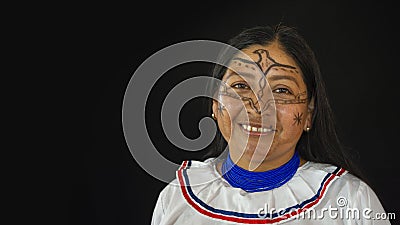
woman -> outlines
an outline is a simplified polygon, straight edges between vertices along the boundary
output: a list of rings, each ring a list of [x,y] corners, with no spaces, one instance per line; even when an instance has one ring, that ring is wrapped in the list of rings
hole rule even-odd
[[[210,107],[211,113],[219,128],[213,152],[203,161],[185,161],[177,172],[177,179],[172,182],[161,192],[153,214],[152,224],[271,224],[276,223],[299,224],[389,224],[389,220],[374,220],[377,214],[385,212],[375,192],[360,178],[359,173],[339,143],[334,127],[333,119],[318,65],[312,50],[295,29],[279,25],[274,28],[270,27],[256,27],[244,31],[229,41],[230,45],[244,52],[228,58],[230,67],[215,66],[213,76],[223,82],[210,85],[212,93],[216,96]]]

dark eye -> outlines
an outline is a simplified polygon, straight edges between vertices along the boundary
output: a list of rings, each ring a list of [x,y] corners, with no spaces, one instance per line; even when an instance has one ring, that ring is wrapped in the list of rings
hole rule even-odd
[[[248,84],[241,83],[237,83],[232,85],[233,88],[242,89],[246,89],[250,88],[246,85]]]
[[[290,90],[286,88],[278,88],[273,91],[274,93],[287,94],[292,94]]]

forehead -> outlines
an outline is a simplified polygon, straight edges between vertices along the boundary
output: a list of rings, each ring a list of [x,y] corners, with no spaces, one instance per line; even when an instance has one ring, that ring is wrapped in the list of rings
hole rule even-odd
[[[244,53],[250,58],[243,57],[239,56],[233,59],[231,63],[232,69],[240,73],[240,68],[245,66],[254,70],[254,67],[258,67],[266,75],[267,79],[275,74],[281,74],[290,75],[297,79],[302,80],[302,74],[300,69],[294,60],[276,43],[264,46],[260,45],[253,45],[247,48],[240,50]],[[253,61],[251,62],[248,61],[249,58]],[[250,69],[245,70],[250,71]],[[248,59],[241,59],[246,58]]]
[[[259,56],[256,52],[260,53],[264,51],[268,52],[270,58],[271,58],[276,62],[280,63],[281,64],[290,65],[297,68],[298,67],[296,63],[286,52],[282,50],[281,46],[277,43],[275,42],[273,43],[265,46],[259,45],[253,45],[247,48],[240,50],[246,54],[255,61],[257,61]]]

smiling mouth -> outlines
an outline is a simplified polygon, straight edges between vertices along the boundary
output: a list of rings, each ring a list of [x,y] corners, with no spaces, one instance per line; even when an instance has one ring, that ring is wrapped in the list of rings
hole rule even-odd
[[[248,134],[253,135],[261,135],[268,134],[272,132],[275,132],[276,130],[272,128],[272,125],[268,127],[263,127],[255,125],[252,126],[248,124],[239,124],[242,129]]]

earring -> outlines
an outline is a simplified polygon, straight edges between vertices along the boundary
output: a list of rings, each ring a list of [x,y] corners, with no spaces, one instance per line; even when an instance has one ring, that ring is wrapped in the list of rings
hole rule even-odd
[[[216,120],[215,114],[213,112],[211,115],[214,120]]]
[[[307,127],[306,130],[306,132],[309,132],[310,128],[311,127]]]

